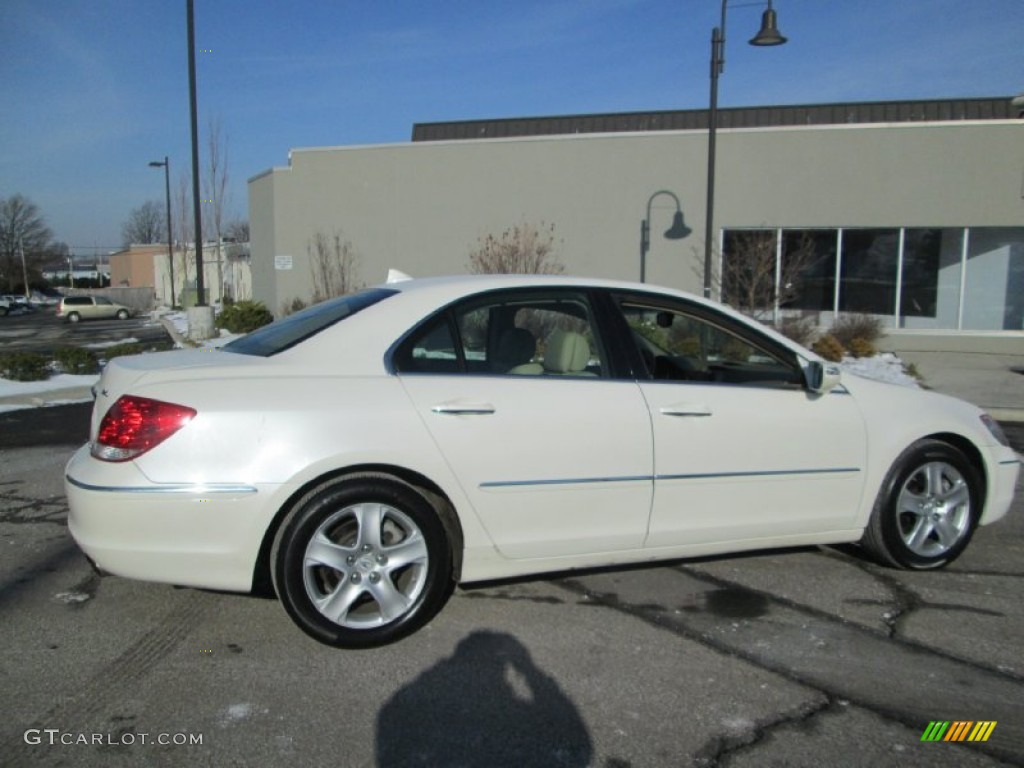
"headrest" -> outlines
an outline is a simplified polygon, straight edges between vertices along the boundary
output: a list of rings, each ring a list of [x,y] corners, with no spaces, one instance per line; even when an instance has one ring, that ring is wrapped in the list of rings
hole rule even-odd
[[[533,358],[536,351],[536,340],[530,331],[522,328],[512,328],[502,333],[492,360],[495,369],[503,371],[530,362]]]
[[[547,371],[555,373],[576,373],[584,370],[590,358],[589,346],[584,336],[576,332],[556,330],[548,337],[544,358],[544,367]]]

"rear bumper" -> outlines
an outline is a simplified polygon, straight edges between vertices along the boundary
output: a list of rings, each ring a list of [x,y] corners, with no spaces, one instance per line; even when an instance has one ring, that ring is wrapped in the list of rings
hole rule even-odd
[[[68,527],[75,541],[97,568],[114,575],[143,580],[234,591],[249,591],[263,536],[274,514],[266,508],[276,486],[244,485],[153,484],[134,465],[100,462],[90,456],[86,445],[73,456],[65,472],[65,488],[69,504]]]

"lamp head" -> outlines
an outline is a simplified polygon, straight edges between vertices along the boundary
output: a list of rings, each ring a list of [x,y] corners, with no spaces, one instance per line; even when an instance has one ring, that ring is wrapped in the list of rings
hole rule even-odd
[[[677,210],[674,215],[672,225],[665,231],[664,236],[668,239],[676,240],[685,238],[693,231],[686,226],[682,212]]]
[[[162,161],[151,161],[148,163],[149,167],[165,167],[166,163]]]
[[[774,46],[783,44],[787,42],[787,38],[780,33],[777,27],[777,15],[771,6],[771,2],[768,2],[768,8],[763,12],[761,29],[748,43],[757,46]]]

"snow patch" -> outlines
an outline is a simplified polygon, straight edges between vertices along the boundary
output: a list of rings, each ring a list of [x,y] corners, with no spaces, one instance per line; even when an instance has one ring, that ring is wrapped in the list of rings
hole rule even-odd
[[[90,387],[99,380],[99,375],[86,375],[58,374],[42,381],[23,382],[0,379],[0,398],[57,390],[81,387]]]
[[[91,598],[90,594],[82,592],[63,592],[55,594],[54,598],[67,604],[83,603]]]
[[[82,346],[88,349],[101,350],[124,344],[135,343],[139,343],[139,339],[132,337],[111,341],[90,343]]]
[[[884,352],[872,357],[860,358],[845,357],[841,363],[843,371],[871,379],[913,388],[920,388],[917,380],[907,374],[901,359],[893,353]]]

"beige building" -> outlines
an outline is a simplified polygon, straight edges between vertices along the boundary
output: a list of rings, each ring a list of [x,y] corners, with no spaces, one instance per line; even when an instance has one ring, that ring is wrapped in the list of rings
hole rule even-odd
[[[154,279],[154,257],[167,259],[167,244],[136,244],[110,255],[109,260],[111,285],[121,287],[144,287],[153,288],[155,284]]]
[[[249,180],[253,295],[278,312],[294,298],[308,299],[313,289],[310,258],[318,234],[347,243],[356,258],[357,279],[366,285],[381,282],[390,266],[418,276],[466,272],[470,253],[482,239],[520,223],[554,225],[555,255],[570,274],[638,280],[640,276],[640,230],[650,208],[650,247],[646,261],[646,281],[701,293],[703,277],[707,144],[706,113],[700,111],[417,125],[411,144],[293,149],[287,167],[274,168]],[[751,234],[772,244],[780,275],[798,247],[813,251],[800,276],[801,291],[777,310],[811,315],[825,326],[838,311],[876,314],[890,327],[908,333],[985,332],[1024,346],[1024,122],[1012,116],[1008,99],[724,110],[718,133],[714,243],[715,291],[723,264],[740,257],[737,244]],[[676,211],[674,194],[693,233],[681,241],[662,238]]]

